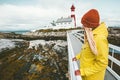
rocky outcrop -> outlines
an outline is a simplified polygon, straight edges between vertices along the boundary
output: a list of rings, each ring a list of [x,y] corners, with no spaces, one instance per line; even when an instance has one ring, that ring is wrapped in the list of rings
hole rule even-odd
[[[31,40],[41,39],[48,40],[66,40],[67,35],[66,37],[67,34],[66,31],[71,30],[81,29],[80,28],[79,26],[79,28],[75,28],[65,29],[42,29],[31,32],[29,32],[22,34],[15,34],[14,32],[8,33],[0,33],[0,38],[7,38],[18,39]]]
[[[109,34],[108,39],[109,43],[119,46],[120,46],[120,28],[118,27],[110,27],[108,28]]]
[[[43,39],[48,41],[49,40],[67,40],[67,35],[66,31],[68,31],[63,29],[61,30],[55,30],[48,29],[44,30],[38,30],[34,32],[28,32],[22,35],[21,34],[9,33],[0,33],[0,38],[6,38],[19,39],[30,40]],[[119,46],[120,46],[120,28],[118,27],[110,27],[108,28],[109,34],[108,39],[109,43]]]
[[[52,41],[38,40],[34,40],[27,43],[24,42],[26,41],[20,42],[16,42],[16,47],[10,50],[4,51],[3,50],[1,55],[0,53],[0,76],[1,80],[68,80],[65,74],[67,73],[68,69],[68,62],[67,45],[67,41],[59,40]]]
[[[5,33],[0,33],[0,38],[4,38],[13,39],[18,39],[31,40],[41,39],[48,40],[66,40],[66,32],[28,32],[26,33],[22,35],[23,34],[19,34]]]

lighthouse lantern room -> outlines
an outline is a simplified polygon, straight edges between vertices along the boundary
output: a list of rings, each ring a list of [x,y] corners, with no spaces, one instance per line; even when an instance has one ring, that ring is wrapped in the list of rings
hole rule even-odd
[[[73,4],[71,7],[71,18],[72,18],[74,22],[74,26],[76,27],[76,23],[75,10],[75,6]]]

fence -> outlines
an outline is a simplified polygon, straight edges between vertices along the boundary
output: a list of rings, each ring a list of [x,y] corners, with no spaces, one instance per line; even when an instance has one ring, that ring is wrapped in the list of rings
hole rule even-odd
[[[75,53],[76,53],[74,49],[75,49],[75,47],[80,49],[81,47],[82,46],[77,46],[81,44],[77,44],[80,43],[82,44],[84,40],[84,34],[83,36],[84,31],[82,30],[74,30],[70,32],[67,32],[67,36],[68,46],[69,60],[69,64],[70,74],[71,80],[82,80],[80,74],[79,73],[79,69],[78,65],[79,65],[76,61],[72,61],[72,58],[75,57]],[[114,54],[118,54],[116,53],[120,54],[120,47],[114,46],[116,45],[109,44],[110,52],[112,52],[112,55],[109,55],[108,57],[111,62],[111,65],[107,67],[107,70],[118,80],[120,80],[120,76],[113,70],[113,63],[114,63],[119,66],[120,66],[120,61],[115,58],[114,55]],[[77,43],[76,45],[71,43]],[[74,39],[74,40],[71,39],[75,38]]]

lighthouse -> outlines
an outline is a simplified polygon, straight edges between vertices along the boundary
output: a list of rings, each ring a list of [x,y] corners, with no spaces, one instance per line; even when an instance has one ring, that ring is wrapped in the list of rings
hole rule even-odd
[[[73,20],[74,23],[75,28],[76,27],[76,23],[75,10],[75,6],[73,4],[71,7],[71,17],[74,21]]]

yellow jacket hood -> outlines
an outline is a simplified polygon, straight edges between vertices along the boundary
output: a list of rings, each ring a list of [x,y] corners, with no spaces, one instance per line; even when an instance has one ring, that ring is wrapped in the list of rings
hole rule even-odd
[[[103,22],[97,27],[97,28],[93,30],[93,35],[97,34],[100,35],[107,37],[108,37],[108,33],[106,24]]]

